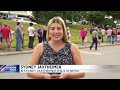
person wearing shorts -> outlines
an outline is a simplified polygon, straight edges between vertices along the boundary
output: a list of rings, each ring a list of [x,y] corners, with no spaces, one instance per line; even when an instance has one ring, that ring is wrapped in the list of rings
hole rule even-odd
[[[9,37],[10,29],[8,28],[6,22],[2,28],[1,27],[2,36],[3,48],[3,49],[6,48],[6,45],[9,50],[10,46],[10,42]]]
[[[9,49],[10,47],[10,39],[8,38],[3,38],[2,41],[6,48],[7,45]]]

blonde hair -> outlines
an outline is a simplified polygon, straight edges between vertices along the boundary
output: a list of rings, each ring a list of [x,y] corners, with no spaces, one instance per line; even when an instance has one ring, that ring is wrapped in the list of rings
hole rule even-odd
[[[67,30],[69,30],[69,27],[67,27]]]
[[[65,42],[68,42],[67,31],[66,26],[64,21],[61,17],[57,16],[59,17],[55,17],[49,20],[47,27],[47,39],[48,41],[52,39],[49,37],[49,32],[50,28],[53,23],[57,23],[61,25],[63,29],[63,36],[62,40]]]

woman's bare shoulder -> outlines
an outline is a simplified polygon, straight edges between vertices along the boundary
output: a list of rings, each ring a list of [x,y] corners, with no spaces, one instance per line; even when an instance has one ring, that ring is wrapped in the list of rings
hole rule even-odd
[[[35,48],[33,49],[36,51],[40,51],[40,53],[43,49],[43,44],[44,46],[43,42],[38,44],[37,44]]]
[[[72,43],[71,44],[71,48],[73,49],[77,48],[75,49],[78,49],[78,46],[76,44]]]
[[[79,47],[76,45],[77,44],[71,43],[71,52],[73,53],[77,53],[75,52],[79,51]]]
[[[44,43],[42,42],[36,45],[38,47],[42,47]]]

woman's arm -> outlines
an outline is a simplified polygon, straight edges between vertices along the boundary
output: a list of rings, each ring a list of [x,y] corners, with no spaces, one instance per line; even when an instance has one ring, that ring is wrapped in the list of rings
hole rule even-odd
[[[71,50],[73,58],[73,61],[75,65],[82,65],[83,63],[81,58],[79,49],[75,44],[71,44]],[[63,78],[73,79],[82,78],[85,76],[85,73],[81,73],[80,71],[80,73],[76,72],[75,73],[71,72],[69,73],[62,73],[60,76],[61,80]]]
[[[38,44],[36,47],[35,47],[33,51],[32,56],[29,62],[29,65],[38,65],[40,62],[40,57],[43,51],[43,43]],[[27,76],[31,78],[40,79],[50,79],[50,75],[49,74],[39,73],[27,73]]]
[[[82,61],[79,48],[78,49],[77,45],[73,44],[71,44],[71,50],[73,58],[73,61],[75,65],[82,65],[83,63],[83,61]],[[81,73],[72,73],[68,74],[68,78],[83,78],[85,75],[85,73],[83,73],[79,72]]]

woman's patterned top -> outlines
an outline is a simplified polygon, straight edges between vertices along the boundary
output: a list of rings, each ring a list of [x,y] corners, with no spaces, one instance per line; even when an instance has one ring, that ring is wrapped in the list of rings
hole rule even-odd
[[[44,41],[44,49],[42,54],[40,58],[40,65],[72,65],[73,64],[73,60],[70,47],[71,47],[71,44],[70,43],[66,43],[64,47],[65,48],[63,48],[58,51],[54,51],[49,44],[47,40],[45,43]]]

